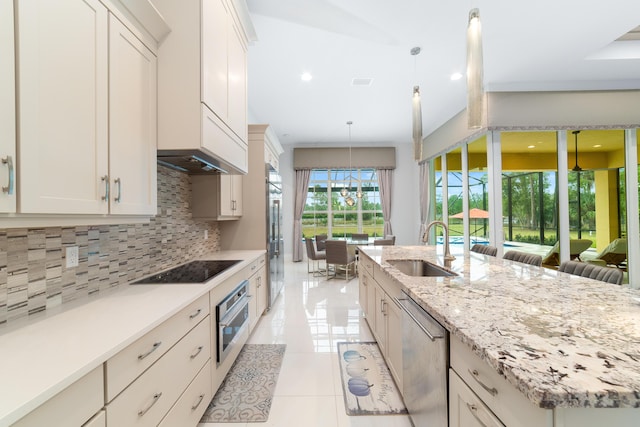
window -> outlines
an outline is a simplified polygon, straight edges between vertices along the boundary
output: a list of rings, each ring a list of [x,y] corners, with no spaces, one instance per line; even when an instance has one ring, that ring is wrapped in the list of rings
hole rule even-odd
[[[373,237],[379,237],[383,235],[383,220],[377,175],[375,169],[313,169],[311,173],[305,207],[302,219],[302,229],[303,237],[312,237],[318,234],[326,234],[331,237],[347,237],[354,233],[365,233]],[[354,206],[348,206],[339,192],[346,187],[357,202]],[[362,198],[356,198],[355,193],[362,191]]]

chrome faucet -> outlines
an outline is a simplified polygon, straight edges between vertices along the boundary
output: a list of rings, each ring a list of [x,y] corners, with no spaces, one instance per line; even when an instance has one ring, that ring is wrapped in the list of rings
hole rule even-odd
[[[449,242],[449,231],[448,227],[444,222],[439,220],[436,220],[429,223],[426,227],[422,240],[426,244],[428,240],[428,235],[430,230],[432,226],[438,224],[442,226],[444,231],[444,258],[445,266],[450,267],[451,261],[456,260],[455,256],[451,255],[450,251]]]

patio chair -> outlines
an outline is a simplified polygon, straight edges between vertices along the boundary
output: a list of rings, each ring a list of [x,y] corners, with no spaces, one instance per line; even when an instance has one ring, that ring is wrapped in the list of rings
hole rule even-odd
[[[355,276],[356,271],[356,259],[355,254],[348,250],[347,242],[343,240],[326,240],[325,244],[326,246],[326,259],[327,269],[326,271],[327,279],[329,279],[329,265],[333,265],[334,275],[331,277],[337,277],[338,270],[344,270],[345,274],[345,280],[349,280],[349,272],[352,268]]]
[[[321,276],[325,273],[326,269],[320,269],[320,260],[326,260],[326,251],[316,251],[316,249],[313,240],[309,238],[305,238],[305,242],[308,262],[308,273],[312,273],[316,277]],[[311,264],[315,263],[314,269],[312,270]]]
[[[626,266],[625,262],[627,258],[627,238],[617,238],[610,243],[604,250],[593,259],[586,262],[602,266],[614,266],[623,270],[626,270]]]
[[[489,245],[478,244],[474,244],[471,248],[470,251],[486,255],[494,256],[494,258],[497,254],[497,247]]]
[[[570,260],[581,260],[580,255],[592,245],[592,241],[587,239],[570,239]],[[542,264],[546,267],[556,267],[560,265],[560,257],[559,240],[554,245],[549,251],[542,259]]]
[[[542,256],[519,251],[511,250],[504,253],[503,259],[505,259],[528,264],[535,266],[541,266],[542,260]]]
[[[623,273],[620,269],[607,267],[584,262],[570,261],[565,261],[559,267],[559,271],[571,274],[589,278],[613,284],[620,285],[623,279]]]

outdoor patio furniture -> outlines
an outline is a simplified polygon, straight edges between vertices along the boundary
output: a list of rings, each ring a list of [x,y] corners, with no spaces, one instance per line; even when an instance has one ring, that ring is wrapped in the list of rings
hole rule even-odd
[[[570,239],[570,260],[581,260],[580,255],[592,245],[592,241],[587,239]],[[559,241],[557,241],[547,254],[543,257],[542,261],[542,265],[546,267],[556,267],[560,265],[560,254]]]
[[[599,254],[593,259],[586,262],[602,266],[610,265],[621,269],[626,270],[626,266],[625,262],[627,258],[627,238],[618,238],[613,241]]]

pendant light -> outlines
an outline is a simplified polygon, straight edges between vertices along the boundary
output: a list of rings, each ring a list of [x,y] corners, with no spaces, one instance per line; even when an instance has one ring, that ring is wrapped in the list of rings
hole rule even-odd
[[[582,170],[582,169],[578,164],[578,135],[580,132],[580,130],[576,130],[572,132],[574,134],[575,138],[575,165],[572,169],[572,171],[577,172],[583,171]]]
[[[482,128],[484,121],[484,106],[485,104],[483,82],[483,59],[480,16],[479,9],[475,8],[470,10],[467,31],[467,106],[468,128],[473,129]]]
[[[349,127],[349,189],[344,188],[341,192],[345,198],[345,203],[349,206],[354,206],[356,202],[350,195],[350,191],[352,184],[352,161],[351,163],[352,158],[351,153],[352,155],[351,142],[351,125],[354,123],[351,121],[347,121],[346,123]],[[343,191],[345,191],[346,195],[343,194]]]
[[[412,108],[412,136],[414,148],[414,160],[418,161],[422,159],[422,123],[421,100],[420,90],[418,85],[413,87]],[[421,47],[415,47],[410,50],[411,55],[414,56],[414,75],[415,73],[416,56],[421,52]]]

